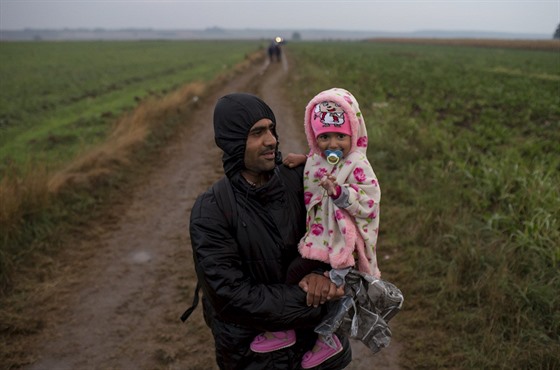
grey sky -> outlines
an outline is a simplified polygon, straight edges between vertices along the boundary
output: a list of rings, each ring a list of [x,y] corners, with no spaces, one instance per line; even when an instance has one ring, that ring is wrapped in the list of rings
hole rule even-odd
[[[331,0],[249,0],[245,1],[233,0],[173,0],[0,0],[0,29],[47,28],[107,28],[202,29],[215,26],[234,29],[253,28],[281,29],[285,28],[378,31],[408,31],[431,30],[466,31],[488,31],[543,34],[552,34],[560,21],[560,0],[492,1],[468,1],[446,0],[435,1],[405,0],[380,1],[372,0],[337,1]]]

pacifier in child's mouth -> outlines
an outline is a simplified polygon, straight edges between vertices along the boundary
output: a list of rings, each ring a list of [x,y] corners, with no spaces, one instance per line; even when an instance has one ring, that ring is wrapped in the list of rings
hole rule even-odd
[[[326,150],[325,153],[326,158],[328,163],[333,165],[337,164],[342,157],[343,155],[342,151],[338,150]]]

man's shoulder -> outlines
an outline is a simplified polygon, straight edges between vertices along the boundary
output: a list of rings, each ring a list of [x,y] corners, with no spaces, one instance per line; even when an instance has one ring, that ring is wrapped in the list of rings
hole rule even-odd
[[[216,184],[223,182],[223,179],[220,179],[213,184],[208,188],[197,196],[194,203],[191,211],[193,216],[203,216],[205,212],[213,208],[217,207],[216,198],[216,188],[220,188],[221,185]]]
[[[216,194],[216,193],[225,191],[226,190],[225,186],[229,186],[227,177],[223,176],[223,177],[216,181],[212,184],[205,190],[197,196],[196,201],[202,201],[206,200],[210,198],[215,198]]]
[[[224,176],[213,184],[204,192],[198,195],[191,210],[191,218],[218,218],[225,213],[230,214],[235,213],[235,199],[232,192],[229,180]]]

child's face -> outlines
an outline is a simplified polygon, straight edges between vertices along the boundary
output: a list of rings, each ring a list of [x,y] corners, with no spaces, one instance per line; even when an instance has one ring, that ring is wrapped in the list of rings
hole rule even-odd
[[[324,133],[317,136],[317,145],[323,153],[326,150],[341,150],[345,158],[349,152],[351,148],[351,138],[349,135],[338,133]]]

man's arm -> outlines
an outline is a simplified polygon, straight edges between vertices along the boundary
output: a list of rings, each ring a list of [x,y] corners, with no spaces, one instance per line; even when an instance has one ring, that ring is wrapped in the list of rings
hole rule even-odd
[[[190,230],[193,252],[198,278],[206,297],[210,301],[218,315],[225,320],[253,327],[258,330],[276,330],[294,327],[311,327],[319,322],[322,314],[322,307],[306,306],[306,294],[298,285],[276,284],[263,284],[252,280],[244,269],[237,243],[231,235],[228,223],[218,209],[207,199],[198,199],[192,210]]]
[[[308,157],[304,154],[289,153],[284,159],[283,162],[284,165],[290,168],[294,168],[302,164],[306,164],[305,163]]]

